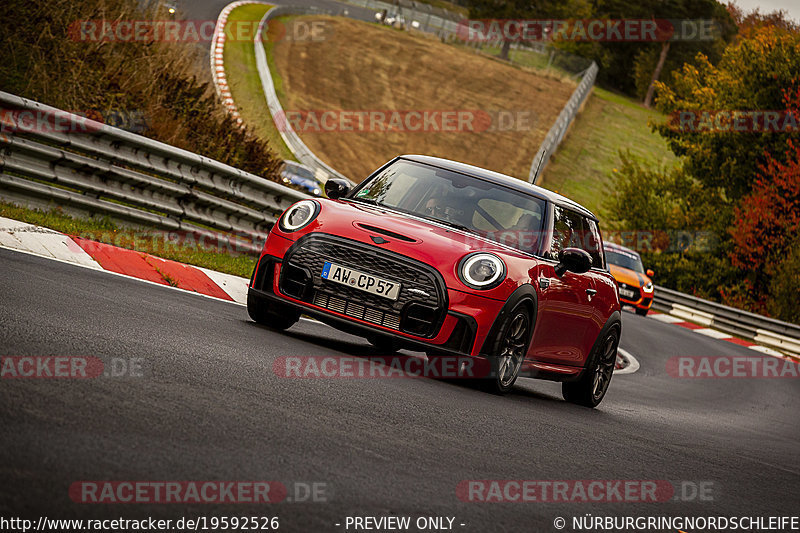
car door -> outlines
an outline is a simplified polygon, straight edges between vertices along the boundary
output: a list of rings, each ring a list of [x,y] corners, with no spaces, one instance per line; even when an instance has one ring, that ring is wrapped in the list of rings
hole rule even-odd
[[[568,272],[559,277],[555,272],[559,251],[571,247],[586,249],[585,238],[587,230],[583,216],[577,212],[554,204],[550,224],[550,243],[543,255],[543,259],[532,274],[533,281],[538,285],[539,299],[537,320],[528,358],[538,361],[573,366],[582,366],[591,346],[586,345],[591,334],[594,311],[592,300],[595,293],[595,276],[590,272],[579,274]]]
[[[601,235],[596,221],[589,218],[584,217],[584,224],[586,228],[586,234],[583,240],[586,250],[592,258],[592,268],[587,274],[592,280],[592,286],[595,291],[590,299],[591,305],[591,312],[587,325],[584,351],[588,354],[605,324],[614,310],[618,308],[618,301],[616,283],[606,266]]]

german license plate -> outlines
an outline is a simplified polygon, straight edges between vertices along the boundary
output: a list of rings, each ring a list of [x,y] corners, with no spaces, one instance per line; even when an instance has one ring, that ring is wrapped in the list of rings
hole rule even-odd
[[[623,297],[631,299],[634,298],[635,294],[634,291],[628,289],[622,288],[620,288],[619,291],[620,296]]]
[[[329,262],[325,262],[322,271],[321,277],[327,280],[362,290],[366,292],[387,298],[391,300],[396,300],[399,295],[401,284],[376,277],[362,272]]]

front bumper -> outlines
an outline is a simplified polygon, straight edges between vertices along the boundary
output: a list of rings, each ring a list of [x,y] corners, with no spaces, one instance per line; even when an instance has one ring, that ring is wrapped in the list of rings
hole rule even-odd
[[[639,309],[648,309],[652,306],[654,292],[647,292],[641,287],[619,283],[620,289],[623,289],[633,291],[634,295],[633,297],[625,297],[620,293],[619,297],[621,305],[635,307]]]
[[[363,243],[329,235],[311,234],[294,241],[272,234],[268,240],[250,283],[248,299],[266,300],[289,305],[334,327],[360,336],[381,333],[423,350],[454,355],[477,355],[492,325],[504,302],[447,288],[438,272],[429,266],[384,250],[376,250]],[[359,290],[324,280],[320,276],[322,259],[333,260],[383,278],[402,281],[403,287],[397,300],[392,302]]]

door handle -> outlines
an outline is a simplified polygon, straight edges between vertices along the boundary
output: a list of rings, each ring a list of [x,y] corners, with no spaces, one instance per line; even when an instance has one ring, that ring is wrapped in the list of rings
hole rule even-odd
[[[549,288],[551,282],[549,278],[543,277],[539,279],[539,285],[542,290]]]
[[[591,297],[595,295],[597,292],[597,290],[593,289],[586,289],[586,293]]]

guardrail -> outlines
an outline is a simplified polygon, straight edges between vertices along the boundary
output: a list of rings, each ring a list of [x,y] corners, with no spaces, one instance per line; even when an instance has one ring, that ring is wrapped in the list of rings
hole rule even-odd
[[[599,69],[594,60],[584,73],[581,81],[564,107],[553,125],[547,134],[532,162],[528,179],[529,183],[536,184],[541,173],[552,155],[564,137],[568,129],[593,87]]]
[[[442,8],[437,8],[428,4],[393,0],[389,1],[373,0],[345,0],[347,3],[379,12],[385,11],[388,15],[396,15],[404,18],[407,27],[434,34],[443,40],[458,33],[459,23],[463,18]]]
[[[309,195],[208,158],[178,148],[4,92],[0,92],[1,125],[0,136],[0,197],[13,201],[28,200],[51,202],[135,224],[170,231],[183,231],[246,251],[257,252],[277,216],[292,203]]]
[[[661,287],[656,285],[653,306],[658,310],[667,312],[675,316],[699,323],[724,332],[759,343],[796,354],[800,354],[800,326],[751,313]]]
[[[309,8],[283,5],[274,7],[268,11],[260,21],[254,40],[254,47],[257,69],[262,85],[262,89],[273,120],[283,140],[289,149],[299,162],[330,177],[343,178],[352,184],[353,182],[323,161],[307,147],[285,118],[285,114],[275,91],[274,84],[267,60],[266,51],[263,45],[263,37],[268,21],[275,17],[289,15],[316,14],[339,14],[313,7]]]

